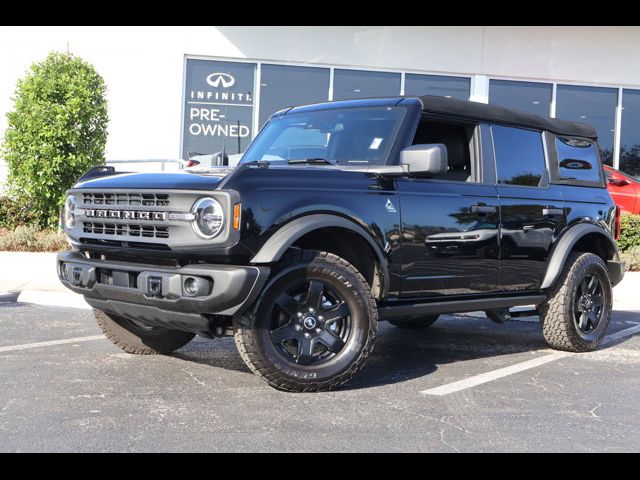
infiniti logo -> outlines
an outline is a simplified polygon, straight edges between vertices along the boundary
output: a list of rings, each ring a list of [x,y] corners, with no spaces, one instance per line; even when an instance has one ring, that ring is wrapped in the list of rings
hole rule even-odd
[[[207,83],[211,86],[217,88],[221,86],[224,88],[228,88],[232,87],[235,83],[235,78],[229,74],[225,73],[213,73],[208,75],[206,79]]]

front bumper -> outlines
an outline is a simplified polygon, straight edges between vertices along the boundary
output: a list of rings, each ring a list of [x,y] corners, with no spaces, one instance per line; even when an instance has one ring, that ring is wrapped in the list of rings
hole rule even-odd
[[[179,268],[142,264],[89,259],[79,252],[63,252],[57,255],[57,270],[60,281],[72,291],[82,294],[90,305],[103,311],[160,326],[182,330],[206,333],[211,330],[211,314],[230,316],[241,312],[257,298],[270,272],[269,267],[199,264]],[[200,289],[195,296],[188,296],[184,288],[184,281],[188,278],[199,279]]]

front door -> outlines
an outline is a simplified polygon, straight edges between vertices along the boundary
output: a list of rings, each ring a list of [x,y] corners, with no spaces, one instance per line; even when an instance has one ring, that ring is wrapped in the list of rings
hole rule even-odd
[[[416,297],[465,294],[474,294],[493,291],[497,288],[499,257],[499,212],[495,186],[469,182],[402,178],[396,180],[401,206],[402,229],[400,257],[402,261],[403,282],[402,297]]]

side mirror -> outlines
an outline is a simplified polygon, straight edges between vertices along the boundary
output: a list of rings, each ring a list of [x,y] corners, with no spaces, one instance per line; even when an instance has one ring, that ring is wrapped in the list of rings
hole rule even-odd
[[[420,145],[414,145],[405,149],[400,152],[400,164],[407,167],[409,174],[414,175],[424,174],[431,175],[437,175],[446,173],[448,168],[447,153],[447,147],[443,144],[424,144]]]
[[[623,178],[608,177],[608,183],[612,185],[620,187],[625,186],[630,184],[631,182]]]

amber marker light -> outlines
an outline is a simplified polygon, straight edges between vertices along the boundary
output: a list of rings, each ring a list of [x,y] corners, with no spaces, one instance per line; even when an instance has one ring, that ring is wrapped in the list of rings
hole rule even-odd
[[[239,230],[240,226],[241,203],[236,203],[233,208],[233,227],[235,230]]]

